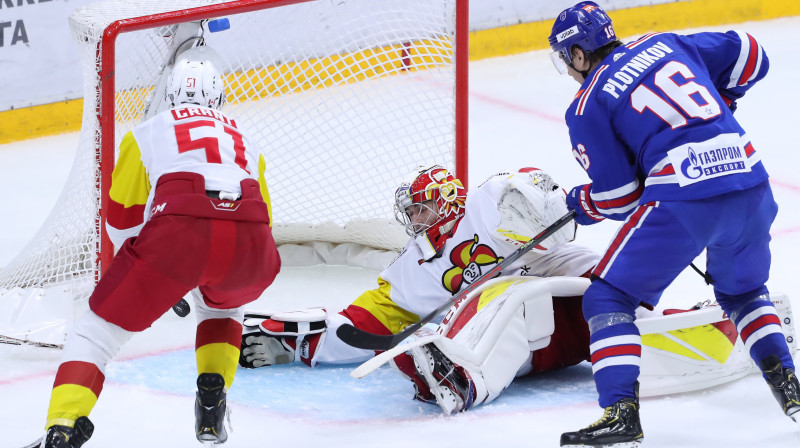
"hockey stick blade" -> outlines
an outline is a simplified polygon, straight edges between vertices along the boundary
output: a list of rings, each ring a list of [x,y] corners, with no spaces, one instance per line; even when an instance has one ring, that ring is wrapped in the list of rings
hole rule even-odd
[[[388,350],[397,345],[424,325],[431,321],[482,284],[500,274],[502,270],[510,266],[526,253],[574,219],[576,213],[571,209],[567,214],[561,217],[535,237],[520,247],[510,255],[497,264],[459,292],[456,296],[444,303],[417,322],[408,326],[399,333],[390,335],[382,335],[371,333],[348,324],[343,324],[337,329],[336,334],[343,342],[357,348],[381,351]]]

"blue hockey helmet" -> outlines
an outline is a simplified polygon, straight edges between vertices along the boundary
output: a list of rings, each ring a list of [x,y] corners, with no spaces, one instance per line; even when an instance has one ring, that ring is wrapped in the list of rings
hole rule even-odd
[[[561,12],[554,22],[549,38],[549,44],[553,51],[550,57],[560,74],[567,74],[567,67],[571,65],[572,61],[570,50],[575,44],[588,53],[594,51],[617,39],[611,20],[604,10],[592,1],[583,1]]]

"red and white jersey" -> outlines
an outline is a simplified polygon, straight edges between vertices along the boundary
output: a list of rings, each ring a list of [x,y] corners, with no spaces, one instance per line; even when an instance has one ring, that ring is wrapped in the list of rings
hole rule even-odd
[[[498,202],[507,177],[497,176],[469,194],[466,203],[466,212],[453,235],[445,244],[441,257],[421,263],[422,254],[417,244],[413,241],[406,245],[401,255],[379,276],[390,285],[389,298],[402,308],[420,316],[424,316],[447,300],[517,249],[517,246],[499,238],[497,231],[501,219],[498,209]],[[544,253],[530,251],[501,274],[547,277],[554,276],[582,276],[598,262],[598,255],[586,248],[571,243],[555,247]]]
[[[193,172],[203,175],[206,180],[206,189],[236,192],[240,192],[240,181],[246,178],[257,179],[258,167],[258,153],[238,128],[236,122],[219,111],[205,107],[192,105],[184,105],[161,113],[133,129],[133,134],[140,147],[142,162],[148,170],[151,185],[155,185],[158,179],[162,174],[174,172]]]
[[[440,256],[424,262],[421,250],[412,238],[401,253],[379,276],[377,289],[366,291],[341,313],[357,327],[376,333],[397,333],[405,326],[416,321],[450,299],[464,287],[516,250],[518,246],[505,239],[498,233],[501,217],[498,207],[503,191],[509,181],[509,176],[495,176],[467,195],[465,215],[461,218],[453,235],[446,242]],[[569,243],[556,246],[544,252],[530,251],[501,274],[545,277],[556,276],[582,276],[595,266],[600,257],[588,248]]]
[[[201,174],[205,179],[206,189],[241,193],[240,182],[247,178],[257,179],[261,185],[262,195],[269,206],[268,193],[264,176],[265,165],[262,155],[240,130],[235,120],[217,110],[201,106],[185,104],[163,112],[140,124],[124,137],[120,145],[120,153],[112,175],[107,225],[109,235],[117,248],[128,238],[137,235],[143,223],[147,221],[154,192],[152,188],[163,174],[178,172],[189,172]]]

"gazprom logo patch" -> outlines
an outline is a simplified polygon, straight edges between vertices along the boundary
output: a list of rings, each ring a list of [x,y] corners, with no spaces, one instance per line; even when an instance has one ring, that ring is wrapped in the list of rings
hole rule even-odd
[[[751,168],[748,162],[746,153],[743,147],[744,138],[736,133],[718,135],[711,139],[701,142],[695,142],[672,149],[667,152],[668,158],[675,170],[676,179],[681,187],[714,178],[733,174],[750,172]]]
[[[688,156],[683,162],[680,166],[681,171],[686,178],[691,179],[698,179],[703,173],[703,169],[699,166],[698,159],[695,151],[690,147],[688,147]]]
[[[579,26],[575,25],[574,26],[568,29],[557,35],[557,42],[561,42],[574,35],[578,33],[578,27]]]

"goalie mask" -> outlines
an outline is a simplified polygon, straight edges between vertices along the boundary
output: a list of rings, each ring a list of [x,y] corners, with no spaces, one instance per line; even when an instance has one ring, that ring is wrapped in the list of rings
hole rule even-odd
[[[181,54],[173,67],[166,91],[166,101],[173,107],[182,104],[194,104],[220,110],[225,100],[225,87],[220,70],[221,64],[220,59],[215,51],[206,46],[199,46],[189,49]]]
[[[456,178],[446,169],[438,164],[430,167],[417,167],[397,189],[395,193],[395,217],[406,228],[406,232],[416,240],[425,260],[431,259],[440,252],[458,221],[465,213],[466,190],[460,180]]]

